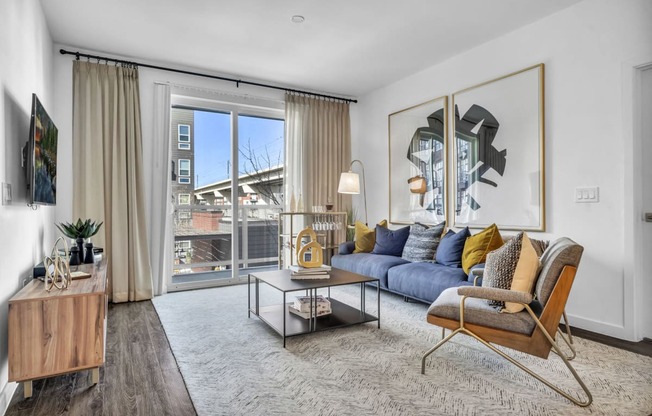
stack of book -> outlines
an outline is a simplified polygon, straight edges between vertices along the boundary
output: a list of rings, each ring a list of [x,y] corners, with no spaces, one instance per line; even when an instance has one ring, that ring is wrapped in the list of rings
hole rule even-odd
[[[294,314],[299,316],[305,319],[309,319],[311,316],[310,312],[311,296],[301,296],[296,299],[294,303],[288,305],[289,311]],[[317,295],[316,297],[312,298],[313,312],[312,316],[321,317],[332,313],[331,305],[330,301],[321,295]]]
[[[319,267],[313,268],[307,268],[293,265],[288,267],[291,271],[291,279],[295,280],[314,279],[327,279],[331,276],[329,274],[331,267],[327,265],[323,265]]]

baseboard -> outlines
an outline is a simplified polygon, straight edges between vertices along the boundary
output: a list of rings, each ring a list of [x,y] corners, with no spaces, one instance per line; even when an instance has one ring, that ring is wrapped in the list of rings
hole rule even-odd
[[[633,342],[636,341],[626,329],[624,326],[598,321],[569,314],[568,315],[570,326],[579,328],[596,333],[601,334],[620,339]]]
[[[18,386],[18,384],[14,382],[7,382],[0,393],[0,410],[1,410],[0,414],[4,415],[6,412],[13,396]]]
[[[644,339],[638,342],[632,342],[585,330],[577,327],[571,326],[573,336],[604,344],[613,347],[636,353],[650,357],[652,357],[652,341],[648,339]],[[563,332],[566,330],[564,325],[559,325]]]

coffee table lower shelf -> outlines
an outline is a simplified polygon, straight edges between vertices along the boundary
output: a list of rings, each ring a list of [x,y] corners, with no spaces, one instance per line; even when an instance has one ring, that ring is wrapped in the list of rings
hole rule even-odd
[[[326,316],[318,317],[315,324],[315,319],[305,319],[288,311],[289,302],[284,306],[282,304],[260,307],[258,317],[282,336],[288,337],[333,329],[370,322],[378,321],[377,317],[341,302],[335,299],[330,298],[332,313]],[[285,334],[283,330],[283,314],[285,314]],[[255,315],[255,310],[250,311]]]
[[[336,268],[332,268],[327,279],[317,279],[293,280],[289,269],[251,273],[248,277],[248,316],[254,315],[282,336],[284,348],[287,338],[294,336],[371,322],[376,322],[380,329],[380,286],[379,279],[361,275]],[[331,314],[315,318],[305,319],[290,312],[287,295],[296,291],[303,296],[308,296],[315,299],[319,289],[328,289],[327,297],[331,304]],[[359,285],[360,291],[360,299],[359,308],[331,298],[331,288],[345,285]],[[282,302],[278,304],[269,306],[260,306],[260,284],[266,284],[282,293]],[[366,295],[367,283],[375,283],[376,301],[377,305],[376,316],[366,313]]]

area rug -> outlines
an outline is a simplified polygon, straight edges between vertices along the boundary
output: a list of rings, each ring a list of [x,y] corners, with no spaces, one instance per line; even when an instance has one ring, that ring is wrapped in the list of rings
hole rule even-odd
[[[574,337],[578,354],[573,364],[593,394],[594,402],[587,408],[577,407],[470,337],[458,336],[435,352],[428,361],[425,375],[420,374],[421,355],[440,339],[442,330],[425,322],[426,305],[405,302],[398,296],[381,292],[381,329],[372,323],[289,338],[285,349],[279,335],[254,316],[247,318],[247,285],[166,294],[153,300],[195,407],[200,415],[559,415],[649,415],[652,411],[652,358]],[[581,392],[560,359],[552,353],[548,361],[517,352],[508,351],[524,363],[567,390]],[[344,287],[332,290],[332,297],[354,305],[359,304],[359,287]],[[270,288],[261,294],[262,303],[281,302],[281,296]],[[376,290],[367,290],[367,311],[375,314]]]

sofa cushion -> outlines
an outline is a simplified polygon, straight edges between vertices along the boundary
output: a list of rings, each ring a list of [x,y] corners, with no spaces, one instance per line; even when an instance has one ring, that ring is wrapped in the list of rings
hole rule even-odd
[[[477,298],[468,298],[465,300],[464,319],[465,323],[470,323],[530,335],[533,331],[536,324],[526,311],[510,314],[503,314],[499,312],[501,308],[490,306],[486,300]],[[428,310],[428,314],[431,315],[455,320],[459,320],[460,301],[461,297],[457,292],[457,288],[450,288],[443,291],[439,297],[434,301]],[[537,315],[543,310],[538,302],[533,301],[530,306]]]
[[[432,227],[429,227],[418,223],[411,226],[408,238],[402,253],[402,258],[412,262],[429,261],[434,261],[436,251],[440,241],[444,229],[446,225],[446,220]]]
[[[349,271],[363,275],[380,279],[381,287],[387,289],[387,282],[388,270],[395,266],[407,263],[407,261],[399,257],[366,253],[358,253],[347,255],[336,255],[331,258],[331,266],[337,268]]]
[[[374,248],[372,253],[375,254],[398,256],[400,257],[402,253],[410,232],[410,227],[405,227],[395,230],[391,230],[385,227],[377,226],[376,229],[376,238]]]
[[[480,232],[467,238],[465,242],[462,257],[462,267],[467,274],[472,266],[485,262],[488,253],[499,248],[503,245],[503,240],[495,223]]]
[[[464,272],[461,268],[448,267],[440,264],[425,262],[410,263],[393,267],[389,270],[388,274],[387,283],[389,290],[402,294],[409,297],[428,302],[433,302],[446,288],[470,285]]]
[[[451,230],[446,233],[440,242],[436,254],[436,262],[446,266],[461,268],[461,260],[465,242],[470,235],[468,227],[465,227],[464,229],[457,233]]]
[[[355,248],[353,253],[369,253],[373,250],[375,243],[375,236],[376,232],[375,228],[371,229],[367,225],[357,221],[355,223],[355,235],[354,240],[355,244]],[[379,221],[378,226],[385,227],[387,226],[387,222],[388,221],[384,220],[380,222]]]

